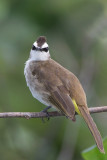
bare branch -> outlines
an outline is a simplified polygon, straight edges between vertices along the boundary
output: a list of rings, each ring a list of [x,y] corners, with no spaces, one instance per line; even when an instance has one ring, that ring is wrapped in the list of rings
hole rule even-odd
[[[43,118],[47,117],[47,114],[43,112],[4,112],[0,113],[0,118],[24,118],[28,119],[33,118]],[[107,106],[100,106],[102,107],[97,107],[89,108],[89,110],[91,114],[94,113],[107,112]],[[64,114],[56,111],[52,111],[54,112],[48,112],[50,117],[64,116]]]

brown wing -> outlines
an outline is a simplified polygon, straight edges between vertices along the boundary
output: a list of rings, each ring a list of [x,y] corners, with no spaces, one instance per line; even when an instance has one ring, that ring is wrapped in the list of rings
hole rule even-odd
[[[72,119],[74,122],[75,120],[75,108],[72,101],[71,97],[65,92],[67,91],[65,91],[63,86],[58,86],[56,90],[51,92],[51,94],[50,98],[49,98],[51,103],[55,106],[68,117]],[[61,92],[62,90],[63,87],[63,92]]]

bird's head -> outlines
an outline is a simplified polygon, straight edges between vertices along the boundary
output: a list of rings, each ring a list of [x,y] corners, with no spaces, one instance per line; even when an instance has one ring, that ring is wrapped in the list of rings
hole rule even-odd
[[[40,36],[37,40],[37,41],[34,42],[32,48],[30,52],[30,59],[37,61],[44,61],[49,59],[50,57],[49,51],[49,47],[46,41],[46,38],[44,36]]]

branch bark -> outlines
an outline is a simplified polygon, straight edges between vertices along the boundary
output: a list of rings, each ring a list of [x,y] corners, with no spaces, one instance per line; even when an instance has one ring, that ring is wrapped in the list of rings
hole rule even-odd
[[[43,118],[47,117],[47,114],[43,112],[4,112],[0,113],[0,118],[24,118],[28,119],[33,118]],[[103,106],[99,107],[93,107],[89,108],[90,113],[93,114],[94,113],[107,112],[107,106]],[[64,114],[60,112],[56,111],[52,111],[54,112],[47,112],[49,113],[49,117],[53,117],[64,116]]]

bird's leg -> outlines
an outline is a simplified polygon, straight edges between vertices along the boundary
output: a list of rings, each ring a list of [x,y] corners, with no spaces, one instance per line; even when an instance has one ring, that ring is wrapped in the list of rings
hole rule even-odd
[[[46,107],[44,110],[40,111],[46,113],[47,120],[51,119],[50,118],[48,111],[49,108],[50,110],[51,106],[47,106],[49,107]],[[45,122],[43,118],[42,116],[42,121]]]
[[[47,110],[51,108],[51,106],[46,107],[44,110],[40,111],[42,112],[46,112],[47,114]]]

